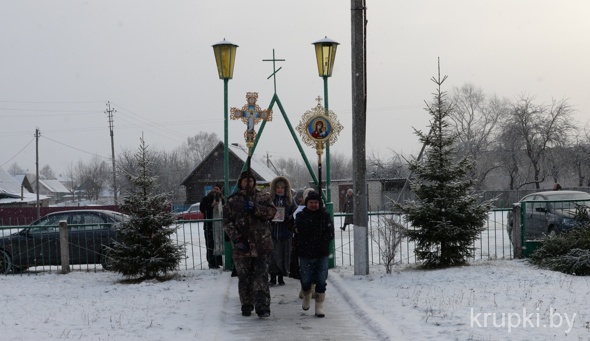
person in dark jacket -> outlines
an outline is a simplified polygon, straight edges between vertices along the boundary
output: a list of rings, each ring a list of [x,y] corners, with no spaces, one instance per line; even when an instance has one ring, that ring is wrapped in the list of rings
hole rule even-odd
[[[312,284],[315,283],[315,315],[318,317],[325,317],[323,306],[327,284],[326,282],[328,275],[328,265],[330,253],[330,244],[334,237],[334,225],[329,213],[322,206],[320,194],[316,192],[310,192],[305,199],[305,208],[297,214],[295,224],[295,231],[298,245],[301,284],[304,295],[302,306],[303,310],[308,310],[310,307],[312,292]]]
[[[270,188],[270,195],[277,210],[277,213],[271,224],[272,228],[272,236],[274,247],[274,251],[269,268],[270,278],[269,284],[273,286],[277,284],[277,276],[279,285],[285,285],[284,276],[289,276],[294,219],[293,214],[297,206],[293,199],[290,182],[284,176],[279,176],[271,181]]]
[[[223,219],[225,231],[231,241],[233,249],[232,253],[234,264],[238,277],[238,285],[242,316],[249,316],[254,309],[259,317],[270,317],[270,295],[268,279],[268,268],[273,248],[270,225],[270,221],[275,217],[276,211],[269,194],[257,191],[255,187],[256,181],[254,177],[250,172],[246,171],[241,174],[238,182],[239,190],[230,196],[223,208]]]
[[[296,241],[294,237],[292,240],[290,268],[289,273],[289,278],[300,279],[299,272],[299,260],[297,251],[296,246]],[[298,205],[296,210],[293,214],[293,219],[295,219],[296,213],[300,206],[304,206],[304,190],[299,190],[295,197],[295,203]],[[299,298],[303,298],[302,292]]]
[[[348,214],[352,214],[354,211],[354,206],[353,189],[349,188],[345,196],[345,201],[341,211]],[[342,232],[346,230],[347,225],[353,224],[353,217],[350,215],[346,215],[344,220],[344,224],[341,228]]]
[[[223,265],[221,252],[216,252],[220,247],[222,245],[216,245],[215,241],[214,224],[211,220],[204,223],[204,229],[206,248],[206,253],[209,269],[218,269]],[[220,211],[225,202],[222,193],[220,185],[214,185],[213,189],[201,200],[199,208],[204,215],[204,219],[214,219],[214,211]],[[217,244],[224,242],[218,239]],[[218,230],[218,234],[224,232]]]

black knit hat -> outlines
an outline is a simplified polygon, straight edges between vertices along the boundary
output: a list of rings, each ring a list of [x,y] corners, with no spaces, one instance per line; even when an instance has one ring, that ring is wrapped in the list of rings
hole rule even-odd
[[[307,206],[309,200],[318,200],[320,203],[321,206],[321,198],[320,194],[315,191],[310,191],[305,199],[305,206]]]
[[[244,178],[250,178],[254,179],[254,186],[256,186],[256,179],[254,175],[249,171],[245,171],[241,173],[239,178],[238,181],[238,188],[241,188],[241,183]]]

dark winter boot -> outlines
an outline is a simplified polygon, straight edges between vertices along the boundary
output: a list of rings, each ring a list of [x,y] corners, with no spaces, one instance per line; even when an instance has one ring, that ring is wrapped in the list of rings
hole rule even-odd
[[[257,313],[258,317],[263,318],[269,317],[270,315],[270,310],[263,310],[258,312]]]
[[[253,309],[253,306],[251,305],[243,305],[241,306],[242,316],[251,316],[251,313]]]
[[[276,275],[271,275],[270,278],[269,285],[271,286],[275,286],[277,283],[276,279]]]
[[[280,274],[278,276],[278,284],[282,286],[285,285],[284,278],[283,280],[283,276],[284,275]]]

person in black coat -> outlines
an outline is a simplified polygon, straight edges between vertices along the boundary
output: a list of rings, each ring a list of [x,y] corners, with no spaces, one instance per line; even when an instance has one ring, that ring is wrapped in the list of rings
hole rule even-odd
[[[329,213],[325,209],[322,204],[320,194],[316,192],[310,192],[305,199],[305,208],[297,214],[295,221],[295,229],[299,258],[301,284],[304,295],[302,307],[304,311],[310,309],[310,302],[312,294],[312,284],[316,283],[315,290],[315,315],[318,317],[324,317],[323,302],[325,301],[326,283],[328,275],[328,266],[330,254],[330,245],[334,237],[334,225]]]
[[[200,201],[200,210],[204,215],[204,219],[214,219],[214,210],[222,211],[220,208],[224,205],[225,201],[224,201],[220,185],[214,185],[213,189]],[[206,247],[206,253],[209,269],[217,269],[223,266],[222,254],[215,254],[214,224],[211,220],[204,223],[204,228]]]
[[[345,196],[345,201],[341,211],[348,214],[352,214],[354,211],[354,203],[353,190],[349,188]],[[345,231],[347,226],[353,224],[353,217],[350,215],[346,215],[344,220],[344,224],[341,228],[342,231]]]

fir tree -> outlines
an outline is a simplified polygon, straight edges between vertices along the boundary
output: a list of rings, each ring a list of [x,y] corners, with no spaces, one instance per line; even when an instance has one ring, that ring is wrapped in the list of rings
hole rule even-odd
[[[408,239],[415,242],[415,254],[425,267],[443,267],[464,264],[474,251],[473,243],[483,228],[492,204],[490,200],[479,204],[480,196],[472,194],[473,180],[466,177],[474,165],[472,161],[466,158],[457,161],[454,145],[457,136],[451,133],[448,122],[449,116],[453,109],[453,105],[447,101],[445,93],[440,90],[447,76],[441,80],[439,67],[438,78],[431,78],[437,87],[432,104],[428,104],[426,109],[431,116],[429,135],[415,129],[416,134],[425,147],[425,156],[423,161],[415,159],[408,161],[410,171],[414,176],[411,182],[411,187],[416,196],[415,200],[396,205],[405,215],[405,219],[413,227],[407,230]]]
[[[166,194],[155,194],[154,191],[156,178],[153,172],[153,164],[142,137],[139,150],[135,157],[136,167],[138,174],[126,174],[131,185],[121,207],[124,212],[130,216],[130,220],[121,225],[118,229],[118,240],[108,252],[111,259],[111,269],[128,277],[143,279],[150,279],[158,277],[176,269],[184,253],[183,247],[176,245],[170,237],[176,230],[174,226],[175,219],[168,209],[169,203]]]

